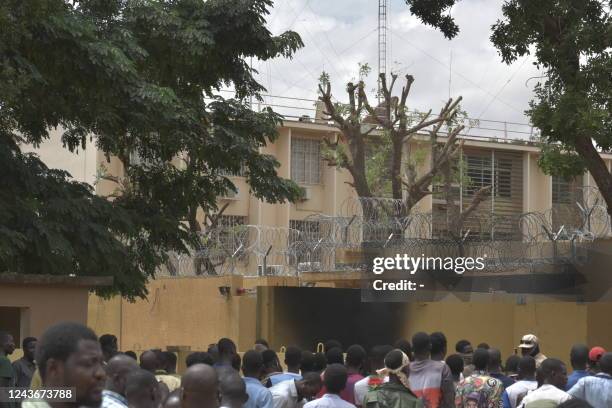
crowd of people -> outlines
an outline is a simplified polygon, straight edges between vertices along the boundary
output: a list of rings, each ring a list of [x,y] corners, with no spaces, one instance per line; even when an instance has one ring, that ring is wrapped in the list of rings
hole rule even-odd
[[[352,345],[345,349],[339,341],[329,340],[324,343],[324,352],[315,353],[292,346],[285,350],[283,364],[265,340],[259,340],[241,356],[232,340],[224,337],[203,352],[192,352],[185,360],[186,369],[182,375],[177,375],[177,357],[175,353],[156,349],[144,351],[138,356],[132,351],[118,352],[117,338],[109,333],[98,338],[92,330],[80,324],[67,322],[53,325],[38,340],[29,336],[22,341],[23,357],[11,363],[7,358],[15,349],[13,336],[0,331],[0,387],[71,388],[75,390],[74,401],[61,403],[36,400],[0,402],[0,407],[53,408],[68,406],[118,408],[447,408],[526,408],[573,407],[612,408],[612,354],[602,348],[576,344],[569,352],[572,369],[570,376],[562,360],[545,356],[535,335],[524,335],[517,348],[521,351],[503,361],[501,351],[482,342],[474,348],[468,340],[457,341],[454,354],[447,355],[447,340],[443,333],[416,333],[410,341],[400,340],[393,345],[377,345],[367,351],[360,345]]]

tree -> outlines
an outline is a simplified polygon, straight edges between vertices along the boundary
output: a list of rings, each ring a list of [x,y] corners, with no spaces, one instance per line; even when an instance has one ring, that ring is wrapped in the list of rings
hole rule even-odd
[[[266,61],[277,56],[289,57],[303,44],[298,34],[289,31],[274,37],[265,27],[265,18],[273,0],[103,0],[67,1],[59,0],[9,0],[0,4],[0,131],[2,155],[21,172],[19,177],[3,178],[3,190],[16,195],[0,199],[0,269],[24,273],[77,274],[113,274],[116,285],[104,294],[117,293],[130,297],[146,295],[145,281],[166,258],[167,251],[186,251],[198,245],[196,233],[200,228],[195,217],[197,207],[209,213],[215,209],[216,197],[234,186],[222,173],[246,167],[246,178],[256,196],[274,203],[298,197],[299,189],[293,182],[277,177],[275,158],[258,153],[261,147],[275,139],[280,116],[271,111],[253,112],[245,101],[263,91],[245,60],[251,57]],[[47,169],[32,155],[22,155],[16,142],[39,143],[47,138],[50,128],[62,127],[64,146],[73,151],[92,142],[108,157],[117,156],[126,166],[127,182],[116,185],[121,192],[112,201],[104,203],[83,186],[70,182],[67,174]],[[81,245],[86,231],[69,231],[56,224],[84,225],[107,245]],[[214,94],[223,85],[233,85],[236,98],[224,99]],[[35,228],[37,223],[57,228],[53,235]],[[59,208],[58,213],[42,211],[50,201]],[[134,151],[143,159],[140,163],[129,162]],[[184,160],[183,166],[174,165],[171,160]]]
[[[545,0],[539,1],[512,0],[504,2],[503,9],[504,18],[494,25],[491,40],[498,50],[504,62],[511,63],[521,56],[534,54],[537,66],[545,71],[546,79],[535,87],[535,98],[530,104],[529,115],[533,124],[540,129],[542,141],[545,146],[539,164],[546,173],[568,177],[583,174],[587,169],[594,179],[607,206],[608,214],[612,215],[612,176],[599,152],[612,150],[612,29],[611,2],[595,0]]]
[[[346,87],[349,100],[347,105],[332,102],[331,87],[328,76],[324,72],[319,85],[319,97],[326,109],[324,113],[336,123],[342,134],[341,140],[332,141],[325,140],[328,151],[325,157],[328,164],[346,169],[353,178],[353,186],[359,197],[372,197],[373,185],[382,181],[369,179],[368,165],[366,155],[373,133],[378,131],[380,140],[377,144],[385,147],[390,145],[391,160],[383,165],[387,167],[391,182],[392,198],[403,202],[402,209],[406,214],[398,214],[405,217],[421,199],[432,193],[430,188],[435,177],[446,178],[446,185],[449,190],[453,170],[464,143],[456,138],[464,128],[462,124],[452,125],[460,111],[459,105],[461,97],[454,100],[450,98],[437,115],[431,115],[431,110],[415,120],[407,108],[407,100],[414,78],[410,75],[405,75],[405,83],[399,97],[393,95],[393,90],[399,75],[392,73],[390,85],[385,74],[380,75],[382,102],[375,108],[371,106],[362,79],[357,83],[349,82]],[[429,168],[419,174],[416,161],[409,158],[416,152],[407,152],[407,145],[418,132],[428,128],[430,157]],[[453,222],[449,227],[449,232],[461,231],[464,221],[486,197],[490,188],[485,187],[476,193],[471,204],[459,217],[447,217]],[[455,215],[456,205],[447,194],[448,203],[447,210]],[[443,143],[438,138],[440,131],[446,124],[446,139]],[[462,220],[460,225],[454,224],[458,220]],[[380,166],[381,162],[373,165]]]

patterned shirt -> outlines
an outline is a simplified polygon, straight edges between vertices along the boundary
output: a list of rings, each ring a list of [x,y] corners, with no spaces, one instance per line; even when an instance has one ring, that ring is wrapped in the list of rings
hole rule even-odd
[[[456,408],[502,408],[502,400],[503,384],[499,380],[489,376],[483,371],[475,371],[473,374],[461,381],[457,387],[455,398],[455,404]]]

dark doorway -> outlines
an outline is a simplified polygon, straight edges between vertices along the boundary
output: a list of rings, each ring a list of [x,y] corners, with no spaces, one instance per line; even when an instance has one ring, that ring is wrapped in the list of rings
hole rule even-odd
[[[362,303],[360,290],[352,289],[320,288],[280,288],[275,288],[275,300],[276,318],[275,327],[283,341],[284,345],[294,344],[304,348],[315,350],[316,344],[332,338],[340,341],[345,348],[352,344],[361,344],[367,349],[378,344],[393,344],[400,336],[402,326],[405,320],[403,311],[405,308],[403,303]]]
[[[21,309],[14,307],[0,307],[0,330],[10,333],[13,337],[17,348],[21,347],[20,344],[21,340],[20,336],[21,328]]]

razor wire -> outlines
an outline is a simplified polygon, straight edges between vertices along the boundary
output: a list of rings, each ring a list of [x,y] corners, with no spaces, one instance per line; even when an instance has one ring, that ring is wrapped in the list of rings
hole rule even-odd
[[[386,198],[351,198],[342,203],[338,215],[312,214],[295,223],[294,228],[259,225],[218,226],[200,234],[200,246],[189,254],[169,254],[167,261],[158,274],[164,276],[217,276],[232,275],[255,276],[297,276],[306,272],[327,272],[360,271],[368,267],[364,253],[371,249],[383,253],[400,253],[418,257],[484,257],[487,271],[494,272],[517,268],[532,268],[538,265],[566,263],[581,259],[588,244],[597,238],[612,237],[610,219],[600,193],[593,187],[581,188],[577,202],[554,206],[546,211],[535,211],[513,215],[503,215],[479,212],[467,218],[459,236],[453,237],[435,224],[444,223],[445,214],[427,212],[409,211],[403,201]]]

